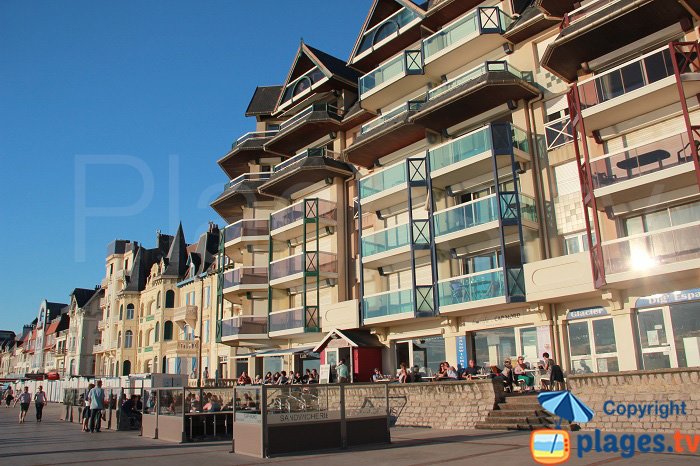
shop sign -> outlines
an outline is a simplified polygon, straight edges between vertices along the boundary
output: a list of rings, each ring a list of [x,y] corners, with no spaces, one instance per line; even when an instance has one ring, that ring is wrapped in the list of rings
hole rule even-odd
[[[700,288],[694,288],[696,289],[685,290],[648,296],[637,299],[635,307],[638,308],[655,306],[668,304],[687,301],[700,300]]]
[[[515,312],[513,313],[509,313],[491,317],[490,316],[481,320],[474,321],[477,324],[492,324],[504,322],[502,323],[512,320],[518,319],[522,316],[520,312]]]
[[[578,309],[567,311],[566,320],[574,320],[587,318],[591,318],[610,315],[609,313],[605,308],[599,307],[590,307],[592,308]]]
[[[468,359],[467,350],[466,336],[457,336],[456,339],[456,350],[457,354],[456,357],[458,366],[461,366],[461,368],[466,368]]]
[[[340,419],[340,411],[315,411],[313,412],[304,412],[272,414],[268,414],[267,419],[268,424],[280,424],[303,423],[323,422],[327,421]]]

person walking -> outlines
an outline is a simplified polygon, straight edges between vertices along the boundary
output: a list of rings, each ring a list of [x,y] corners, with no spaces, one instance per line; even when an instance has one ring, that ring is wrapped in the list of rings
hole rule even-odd
[[[345,363],[345,359],[341,359],[339,363],[336,367],[336,371],[338,379],[337,382],[340,383],[349,383],[349,371],[348,367]]]
[[[8,385],[8,387],[5,393],[6,408],[10,408],[10,405],[14,397],[14,393],[12,387]]]
[[[18,400],[20,403],[20,407],[19,422],[20,424],[25,422],[26,415],[29,409],[32,397],[27,386],[25,386],[23,392],[19,395]]]
[[[42,422],[43,407],[47,404],[47,399],[46,392],[43,391],[43,386],[40,385],[37,392],[35,393],[34,397],[36,413],[36,422]]]
[[[90,382],[86,391],[83,396],[83,402],[82,425],[82,430],[85,432],[89,432],[89,428],[88,426],[91,415],[89,397],[89,393],[96,385]]]
[[[101,422],[102,410],[104,409],[105,393],[102,387],[102,381],[97,379],[96,385],[88,394],[88,400],[90,404],[90,415],[89,428],[90,432],[95,432],[99,433],[101,428]]]

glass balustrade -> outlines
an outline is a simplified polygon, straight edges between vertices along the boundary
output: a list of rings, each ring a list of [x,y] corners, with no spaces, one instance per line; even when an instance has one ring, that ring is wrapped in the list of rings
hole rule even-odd
[[[414,293],[412,289],[392,291],[363,298],[363,318],[366,319],[385,317],[394,315],[414,313],[415,309],[414,300]]]
[[[409,224],[404,224],[364,236],[361,240],[362,256],[367,257],[380,253],[386,252],[394,249],[406,246],[410,244]]]
[[[405,162],[400,163],[373,174],[360,180],[360,198],[363,199],[382,192],[394,187],[407,183],[407,167]]]

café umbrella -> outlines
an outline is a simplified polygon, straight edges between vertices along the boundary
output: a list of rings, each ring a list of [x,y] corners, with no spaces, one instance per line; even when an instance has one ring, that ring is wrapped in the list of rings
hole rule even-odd
[[[592,419],[594,415],[593,411],[574,395],[569,391],[558,391],[556,392],[543,392],[538,395],[538,400],[540,404],[544,409],[557,416],[570,422],[583,423],[588,422]]]

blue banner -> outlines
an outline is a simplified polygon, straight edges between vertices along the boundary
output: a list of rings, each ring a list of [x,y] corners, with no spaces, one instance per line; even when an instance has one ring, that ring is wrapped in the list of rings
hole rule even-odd
[[[467,367],[468,361],[467,347],[466,336],[457,336],[456,339],[456,356],[458,368],[463,369]]]
[[[687,301],[700,300],[700,288],[696,288],[694,289],[678,291],[638,298],[635,306],[636,308],[656,306]]]

